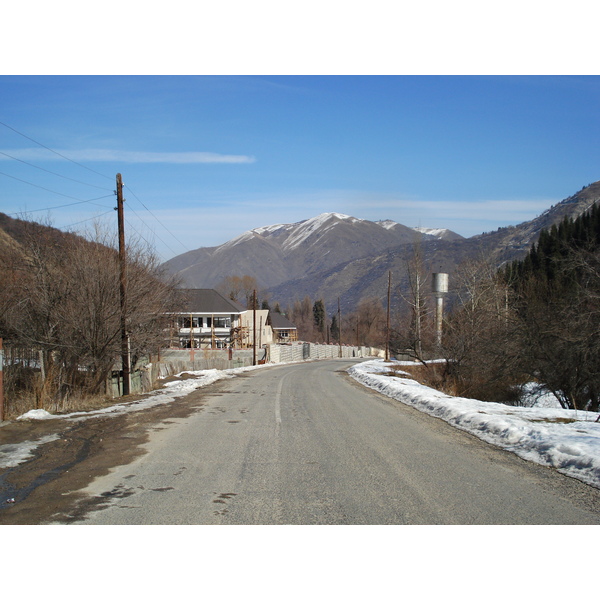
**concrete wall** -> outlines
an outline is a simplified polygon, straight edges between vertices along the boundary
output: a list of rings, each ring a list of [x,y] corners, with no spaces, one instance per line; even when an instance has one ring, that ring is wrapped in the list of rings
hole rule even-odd
[[[193,354],[193,360],[189,349],[169,349],[161,351],[160,359],[157,363],[162,377],[183,371],[215,369],[221,370],[249,366],[253,364],[253,349],[232,349],[230,354],[229,350],[195,350]],[[265,348],[257,349],[256,356],[258,362],[277,363],[295,362],[303,360],[315,360],[336,358],[340,357],[340,347],[336,345],[317,344],[300,342],[295,342],[291,344],[267,344]],[[378,356],[384,357],[383,350],[367,347],[341,346],[341,354],[343,358]]]
[[[153,356],[147,364],[132,374],[132,394],[152,390],[156,381],[186,371],[217,369],[221,370],[252,366],[253,362],[253,349],[238,349],[224,350],[194,349],[193,356],[189,349],[166,349],[161,351],[160,356]],[[301,342],[295,342],[290,344],[270,344],[256,352],[257,363],[285,363],[312,360],[340,358],[340,347],[336,345],[317,344]],[[366,347],[341,346],[341,354],[343,358],[384,357],[384,350]],[[121,381],[113,380],[112,387],[113,397],[117,397],[121,388]]]

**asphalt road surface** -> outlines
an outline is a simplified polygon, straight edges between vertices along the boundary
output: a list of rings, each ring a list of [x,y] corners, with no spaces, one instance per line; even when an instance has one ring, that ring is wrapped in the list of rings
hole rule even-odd
[[[85,491],[109,503],[89,510],[77,524],[600,524],[600,491],[548,469],[525,461],[435,419],[359,385],[344,372],[353,362],[343,359],[273,367],[254,371],[205,388],[205,405],[188,417],[170,420],[163,430],[153,432],[146,446],[147,453],[93,481]]]

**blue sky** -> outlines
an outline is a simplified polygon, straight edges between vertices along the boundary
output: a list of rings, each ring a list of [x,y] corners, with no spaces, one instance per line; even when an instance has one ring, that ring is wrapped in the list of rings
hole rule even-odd
[[[218,245],[255,226],[301,221],[324,212],[339,212],[370,220],[391,219],[408,226],[447,227],[467,237],[527,220],[600,178],[600,76],[482,76],[388,75],[380,76],[240,75],[204,76],[17,75],[0,77],[0,212],[37,219],[50,218],[54,226],[81,231],[95,216],[115,228],[115,173],[123,174],[127,232],[154,243],[163,260],[197,247]]]

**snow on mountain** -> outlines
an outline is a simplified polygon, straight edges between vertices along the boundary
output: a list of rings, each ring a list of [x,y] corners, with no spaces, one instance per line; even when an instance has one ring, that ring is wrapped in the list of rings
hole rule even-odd
[[[283,245],[283,249],[287,251],[295,249],[312,236],[316,234],[322,235],[343,221],[348,221],[351,223],[359,222],[360,220],[350,216],[338,213],[324,213],[322,214],[297,224],[291,234]]]
[[[464,239],[459,235],[446,228],[436,228],[414,227],[413,229],[418,232],[427,235],[435,237],[439,239],[445,240]]]
[[[424,233],[438,237],[439,237],[443,234],[449,230],[445,229],[441,229],[441,228],[436,229],[420,227],[415,227],[414,230],[419,232]]]
[[[259,227],[247,231],[223,244],[217,248],[216,252],[220,252],[256,237],[268,238],[288,233],[288,236],[282,244],[282,250],[287,251],[295,249],[312,236],[317,234],[322,235],[342,221],[346,221],[353,223],[362,221],[353,217],[339,213],[323,213],[315,217],[306,220],[291,224],[277,224]]]
[[[394,221],[390,220],[384,220],[382,221],[376,221],[376,223],[385,229],[389,230],[394,228],[398,223]]]
[[[176,257],[165,263],[170,272],[178,275],[186,287],[215,287],[227,276],[238,276],[249,275],[256,278],[259,285],[270,288],[330,270],[349,261],[383,253],[406,244],[413,244],[420,237],[425,241],[435,241],[435,237],[422,235],[408,227],[390,220],[378,222],[371,221],[336,212],[326,212],[312,218],[291,224],[276,224],[253,228],[215,248],[201,248]]]

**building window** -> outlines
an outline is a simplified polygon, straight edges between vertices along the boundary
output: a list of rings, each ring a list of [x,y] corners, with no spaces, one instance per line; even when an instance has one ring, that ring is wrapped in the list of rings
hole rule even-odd
[[[194,328],[202,327],[202,317],[192,317],[191,320],[189,316],[187,317],[179,317],[179,328],[190,328],[190,324]]]

